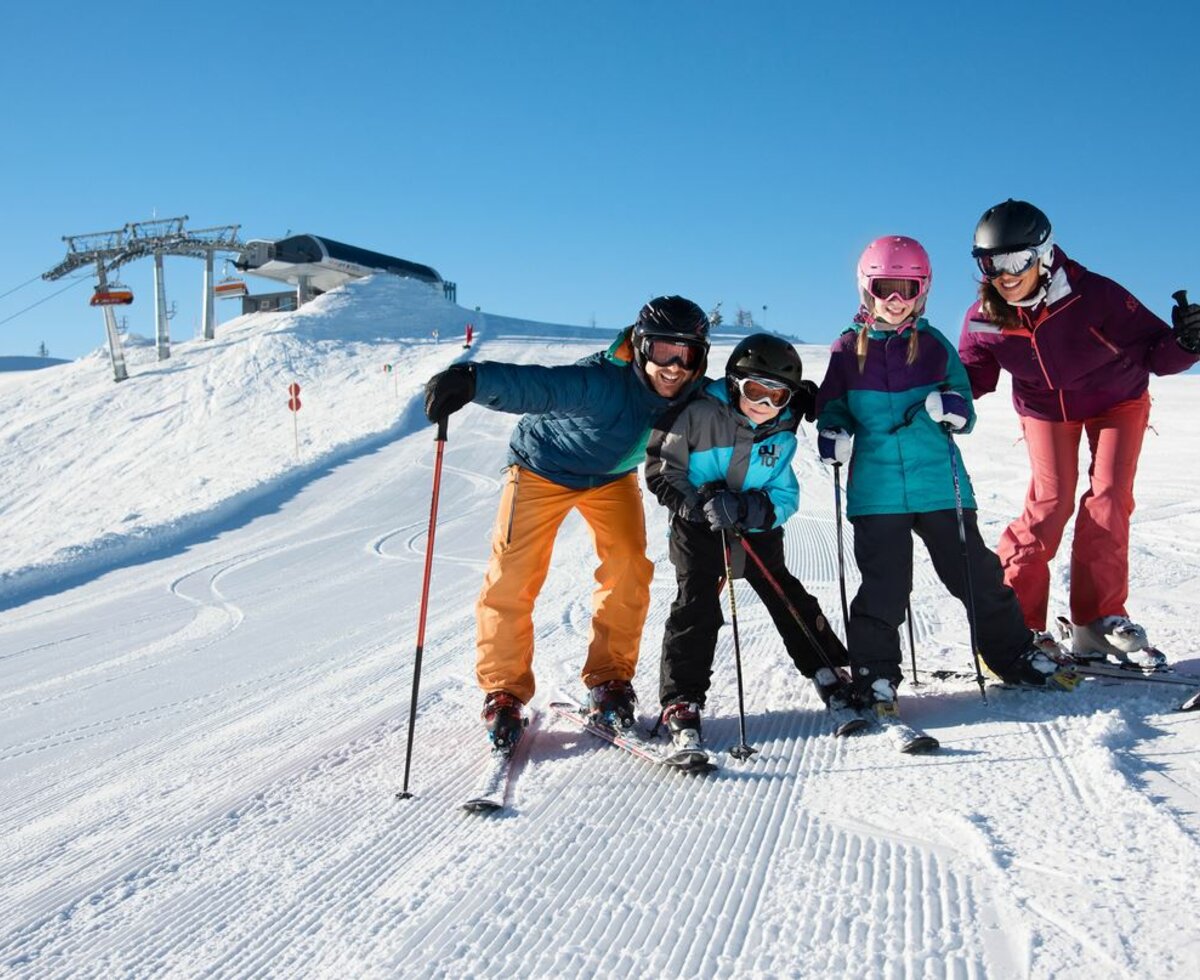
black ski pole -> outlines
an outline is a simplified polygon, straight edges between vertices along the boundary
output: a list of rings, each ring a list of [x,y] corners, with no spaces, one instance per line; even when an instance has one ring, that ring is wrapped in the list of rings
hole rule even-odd
[[[733,583],[731,550],[727,533],[723,528],[721,532],[724,558],[726,582],[729,592],[729,599],[734,650],[738,701],[740,743],[729,750],[730,754],[741,761],[750,758],[757,750],[747,744],[746,735],[743,682],[735,592]]]
[[[848,645],[849,619],[845,573],[843,534],[842,501],[840,470],[842,463],[835,461],[833,465],[835,501],[837,550],[839,587],[845,639]]]
[[[987,705],[987,699],[977,638],[976,620],[973,587],[968,551],[957,457],[953,435],[947,429],[946,434],[954,489],[955,505],[961,554],[963,562],[967,600],[966,607],[968,619],[970,640],[976,679],[983,703]]]
[[[396,794],[398,799],[411,799],[413,794],[408,791],[411,762],[414,743],[415,721],[417,710],[430,582],[434,547],[444,447],[447,439],[448,415],[438,421],[430,517],[429,521],[415,656],[414,663],[405,765],[402,789]]]
[[[919,686],[920,682],[918,677],[916,658],[913,619],[911,603],[911,597],[906,603],[907,631],[910,648],[910,654],[912,678],[912,682],[914,686]]]

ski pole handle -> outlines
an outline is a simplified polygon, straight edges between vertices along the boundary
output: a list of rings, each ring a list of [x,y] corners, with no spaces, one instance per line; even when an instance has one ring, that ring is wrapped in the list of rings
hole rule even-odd
[[[1174,292],[1172,296],[1176,303],[1178,308],[1185,308],[1189,305],[1188,301],[1187,292],[1185,289],[1181,289]]]
[[[447,442],[448,422],[449,415],[442,417],[437,423],[437,433],[435,437],[435,441],[440,442]]]

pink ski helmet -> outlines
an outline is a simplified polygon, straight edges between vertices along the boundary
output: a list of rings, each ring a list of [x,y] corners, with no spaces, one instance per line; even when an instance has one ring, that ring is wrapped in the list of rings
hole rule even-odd
[[[869,296],[882,300],[898,291],[903,299],[918,299],[917,309],[923,309],[932,280],[931,264],[927,252],[917,240],[903,236],[884,236],[870,243],[860,257],[857,270],[858,281],[865,303]],[[905,280],[915,285],[904,286]]]

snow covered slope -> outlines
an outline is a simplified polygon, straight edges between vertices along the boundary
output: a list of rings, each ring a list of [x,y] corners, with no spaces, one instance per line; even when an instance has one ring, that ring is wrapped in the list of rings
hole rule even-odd
[[[791,667],[763,609],[744,586],[739,593],[749,738],[761,753],[705,779],[656,770],[538,713],[508,813],[483,818],[458,811],[484,762],[472,658],[474,611],[512,418],[471,406],[453,417],[446,454],[412,778],[413,800],[393,799],[401,780],[434,447],[418,403],[421,382],[456,358],[566,363],[604,345],[607,334],[475,315],[393,282],[368,281],[325,297],[304,313],[236,322],[211,345],[185,344],[162,366],[140,351],[129,383],[112,385],[101,359],[0,380],[0,446],[5,582],[0,615],[0,964],[15,976],[591,976],[1184,977],[1200,967],[1200,934],[1191,911],[1200,869],[1200,717],[1171,713],[1180,693],[1168,687],[1087,684],[1074,695],[992,691],[987,708],[967,683],[905,686],[904,711],[943,740],[940,755],[906,758],[875,738],[834,742],[816,698]],[[1154,422],[1139,476],[1131,607],[1192,668],[1200,537],[1188,479],[1197,457],[1195,378],[1156,380]],[[565,523],[536,617],[540,706],[561,689],[577,694],[589,620],[592,556],[586,528],[574,517]],[[990,540],[1019,506],[1027,469],[1006,398],[984,400],[980,429],[962,441]],[[837,569],[830,475],[801,450],[802,512],[788,526],[789,559],[837,622]],[[913,604],[923,667],[966,666],[965,619],[920,562]],[[673,586],[658,506],[645,502],[657,578],[636,684],[649,714],[656,699],[658,645]],[[705,733],[718,749],[738,738],[731,650],[723,637]],[[302,384],[301,465],[295,466],[285,387]],[[457,339],[468,317],[478,329],[477,350],[463,352]],[[803,349],[809,375],[823,372],[824,350]],[[1066,564],[1055,576],[1055,605],[1063,605]]]

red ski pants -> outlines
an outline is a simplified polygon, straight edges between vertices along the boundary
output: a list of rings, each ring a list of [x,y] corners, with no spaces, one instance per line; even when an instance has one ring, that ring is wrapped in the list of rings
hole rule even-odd
[[[1073,540],[1070,575],[1070,614],[1074,623],[1086,624],[1102,616],[1126,613],[1125,603],[1128,593],[1128,551],[1130,518],[1134,509],[1133,482],[1149,415],[1149,394],[1117,404],[1101,415],[1079,422],[1053,422],[1028,418],[1020,419],[1033,471],[1023,513],[1004,531],[997,549],[1004,570],[1006,583],[1016,592],[1027,626],[1038,631],[1046,628],[1050,581],[1049,566],[1057,551],[1067,523],[1074,511],[1081,435],[1086,432],[1091,458],[1088,487],[1080,499]]]
[[[483,691],[505,690],[527,703],[536,689],[532,665],[534,649],[533,605],[548,573],[557,531],[571,509],[578,509],[588,526],[600,563],[595,572],[588,654],[581,673],[587,687],[611,680],[631,680],[635,674],[643,626],[649,607],[653,563],[646,557],[646,536],[641,492],[635,472],[598,488],[571,490],[515,465],[510,467],[502,492],[489,565],[477,606],[477,680]]]

